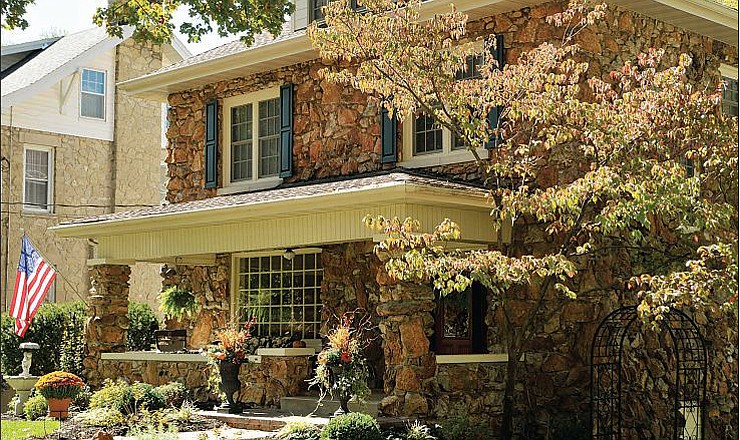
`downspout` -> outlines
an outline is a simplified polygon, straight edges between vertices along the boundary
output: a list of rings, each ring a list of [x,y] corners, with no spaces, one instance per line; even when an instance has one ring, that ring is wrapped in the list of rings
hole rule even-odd
[[[11,215],[10,210],[11,205],[9,202],[5,208],[7,212],[7,220],[5,226],[4,236],[5,240],[4,246],[5,250],[5,257],[4,278],[3,293],[4,301],[3,305],[6,312],[8,309],[8,295],[9,273],[10,262],[9,257],[9,241],[10,219]],[[8,188],[3,188],[9,193],[3,193],[8,196],[6,201],[10,202],[12,195],[12,169],[13,135],[13,105],[10,106],[9,124],[8,161]],[[2,181],[0,176],[0,186]],[[2,188],[0,188],[0,192],[2,192]]]

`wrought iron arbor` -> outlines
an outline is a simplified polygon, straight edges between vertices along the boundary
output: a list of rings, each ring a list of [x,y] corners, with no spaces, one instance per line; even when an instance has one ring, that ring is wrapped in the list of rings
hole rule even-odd
[[[622,423],[623,400],[623,373],[622,364],[625,339],[638,317],[635,305],[618,309],[607,316],[596,331],[592,345],[591,384],[592,438],[600,440],[619,440],[623,438]],[[674,346],[676,363],[675,379],[675,395],[673,401],[673,433],[670,438],[674,440],[703,440],[704,415],[707,373],[706,372],[707,354],[705,345],[696,325],[686,314],[679,310],[671,309],[662,324],[669,333]]]

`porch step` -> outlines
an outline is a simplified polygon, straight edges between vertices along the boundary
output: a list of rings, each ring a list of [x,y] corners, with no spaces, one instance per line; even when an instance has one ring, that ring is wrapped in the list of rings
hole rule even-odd
[[[198,411],[199,415],[224,422],[231,427],[240,429],[272,432],[280,429],[287,423],[291,421],[303,421],[316,424],[322,426],[328,422],[328,418],[314,417],[306,417],[298,416],[278,410],[266,408],[258,408],[254,409],[247,409],[241,414],[228,414],[215,411]]]
[[[298,415],[312,415],[318,417],[328,417],[332,415],[339,406],[339,401],[335,399],[330,399],[328,395],[317,408],[319,394],[315,394],[286,397],[281,398],[280,403],[281,407],[281,411]],[[379,403],[385,395],[379,391],[371,394],[363,405],[353,399],[349,403],[349,409],[353,412],[359,412],[371,415],[377,418]]]

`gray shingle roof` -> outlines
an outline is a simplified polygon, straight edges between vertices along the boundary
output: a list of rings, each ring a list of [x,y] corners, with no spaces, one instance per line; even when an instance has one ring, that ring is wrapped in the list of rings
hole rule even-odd
[[[292,28],[292,23],[289,21],[284,23],[281,33],[276,37],[266,31],[255,35],[253,44],[248,46],[239,40],[233,41],[185,59],[154,71],[141,77],[142,78],[167,72],[211,61],[217,59],[237,54],[281,41],[287,40],[305,34],[305,30],[294,31]]]
[[[218,196],[196,201],[186,202],[132,210],[78,219],[60,224],[60,226],[86,224],[108,221],[116,221],[166,215],[172,215],[191,212],[253,205],[267,203],[301,199],[311,197],[372,189],[381,187],[408,184],[453,190],[461,190],[478,192],[482,196],[488,194],[487,190],[476,186],[454,182],[440,178],[416,175],[401,171],[392,172],[330,181],[313,182],[306,184],[285,184],[273,189],[240,194]]]
[[[76,58],[80,57],[92,48],[109,38],[104,28],[94,28],[67,35],[46,49],[31,60],[6,77],[2,79],[2,97],[6,98],[43,80],[49,75],[55,72],[60,71]]]

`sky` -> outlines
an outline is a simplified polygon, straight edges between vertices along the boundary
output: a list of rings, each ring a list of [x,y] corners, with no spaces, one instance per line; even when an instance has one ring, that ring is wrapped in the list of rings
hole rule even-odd
[[[30,26],[24,30],[17,30],[8,31],[3,29],[0,34],[0,39],[3,45],[14,44],[40,39],[45,34],[62,32],[63,33],[72,33],[93,27],[92,17],[97,7],[107,5],[108,0],[35,0],[34,4],[30,5],[27,11],[26,18]],[[187,43],[187,37],[181,35],[177,36],[188,48],[193,55],[220,45],[237,38],[236,36],[221,38],[214,34],[205,36],[201,42],[197,44]],[[175,15],[176,29],[183,19],[187,18],[187,11],[183,9],[177,11]]]

